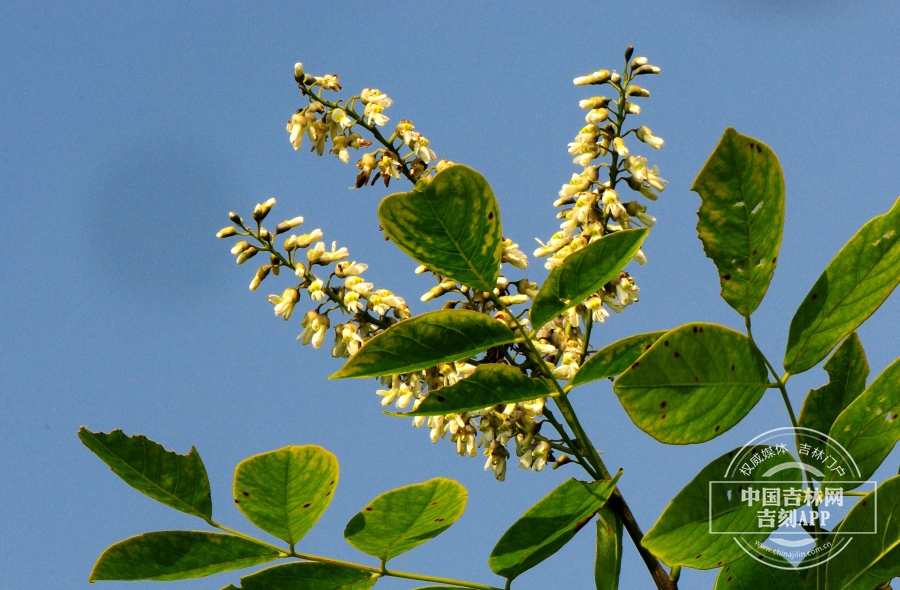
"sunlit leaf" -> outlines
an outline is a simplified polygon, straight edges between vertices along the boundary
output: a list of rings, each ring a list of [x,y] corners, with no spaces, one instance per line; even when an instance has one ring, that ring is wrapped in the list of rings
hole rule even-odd
[[[723,299],[740,314],[748,316],[756,309],[767,291],[775,269],[782,236],[785,213],[785,184],[780,164],[775,154],[769,147],[755,139],[728,128],[691,187],[702,198],[697,229],[707,255],[715,264],[719,273]]]
[[[732,563],[723,567],[716,578],[714,590],[805,590],[804,585],[798,572],[785,558],[773,553],[768,557],[772,561],[779,562],[778,567],[760,561],[749,555],[745,555]]]
[[[831,590],[872,590],[895,577],[900,576],[900,477],[894,477],[884,482],[873,492],[861,498],[846,516],[837,531],[838,535],[847,530],[852,536],[852,540],[843,551],[836,552],[826,563],[826,589]],[[863,531],[871,532],[874,528],[874,534],[851,534]]]
[[[382,494],[374,499],[347,524],[344,533],[345,539],[358,550],[385,561],[403,553],[435,537],[451,526],[463,513],[467,499],[467,490],[457,482],[444,478],[436,478],[423,483],[402,487]]]
[[[640,247],[643,240],[650,231],[646,228],[616,232],[603,237],[569,255],[562,264],[553,269],[535,297],[530,313],[530,319],[533,326],[538,329],[566,310],[580,303],[593,293],[597,292],[605,284],[615,278],[628,263]]]
[[[576,386],[596,380],[617,376],[627,369],[666,332],[656,332],[634,335],[615,342],[594,353],[581,367],[571,381],[571,385]]]
[[[798,425],[827,435],[839,414],[864,391],[869,370],[864,350],[856,333],[850,334],[825,364],[824,367],[829,376],[829,383],[817,389],[810,390],[802,407],[798,419]],[[825,451],[825,441],[824,436],[820,446]]]
[[[241,587],[229,586],[226,590],[367,590],[374,586],[378,578],[371,573],[340,565],[322,563],[302,562],[275,566],[241,578]]]
[[[370,377],[407,373],[428,368],[443,363],[469,358],[493,347],[512,342],[516,338],[505,324],[484,314],[467,310],[441,310],[423,314],[396,324],[370,340],[336,373],[329,378]]]
[[[165,505],[206,520],[212,517],[211,493],[206,469],[197,451],[192,447],[187,456],[166,450],[159,444],[142,435],[127,436],[119,429],[109,433],[93,432],[83,426],[79,431],[79,439],[130,486]]]
[[[484,364],[479,366],[472,375],[452,385],[432,391],[416,410],[398,415],[407,416],[420,416],[439,415],[472,411],[498,405],[502,405],[531,400],[552,395],[555,390],[548,380],[528,377],[515,367],[501,364]]]
[[[734,561],[747,554],[735,541],[736,534],[752,545],[767,538],[772,530],[759,526],[758,514],[759,502],[754,505],[742,499],[742,491],[751,488],[760,489],[760,483],[772,488],[788,489],[792,487],[799,490],[802,486],[801,470],[795,459],[787,452],[778,452],[777,448],[759,445],[750,450],[738,448],[709,463],[678,493],[643,539],[642,545],[670,566],[680,565],[698,569],[712,569]],[[747,476],[739,470],[742,464],[750,465],[753,452],[759,459],[759,463],[751,467]],[[738,463],[728,470],[734,460]]]
[[[233,491],[235,503],[248,519],[261,529],[293,545],[311,529],[329,505],[338,480],[339,467],[336,457],[322,447],[311,446],[292,446],[251,457],[241,462],[236,468]]]
[[[383,200],[377,212],[386,235],[402,250],[414,259],[439,274],[463,284],[490,291],[495,287],[501,261],[502,241],[499,206],[489,185],[483,176],[471,168],[460,165],[454,165],[438,173],[430,182],[420,181],[411,192],[390,195]]]
[[[610,481],[588,483],[570,479],[558,487],[523,514],[503,535],[494,548],[489,559],[489,566],[497,574],[511,580],[557,552],[575,535],[606,502],[613,491],[620,474]]]
[[[605,505],[597,512],[597,544],[595,564],[595,581],[597,590],[618,590],[621,567],[622,553],[623,525],[621,520],[613,511],[609,505]]]
[[[704,323],[692,323],[671,330],[661,337],[615,381],[614,388],[623,406],[636,425],[659,441],[670,444],[686,444],[703,442],[720,435],[735,425],[753,408],[767,388],[767,370],[762,356],[746,336],[722,326]]]
[[[203,577],[218,573],[249,567],[269,562],[279,557],[279,552],[270,547],[228,534],[193,531],[162,531],[148,533],[127,539],[109,547],[99,558],[90,576],[90,581],[111,580],[127,581],[144,580],[169,581]]]
[[[900,282],[900,242],[898,234],[900,227],[900,200],[885,214],[874,218],[864,225],[832,260],[799,307],[791,322],[783,367],[790,373],[798,374],[811,368],[824,358],[835,345],[872,315]]]
[[[844,476],[834,469],[828,472],[826,481],[847,481],[868,479],[882,463],[900,438],[900,388],[897,383],[900,379],[900,358],[889,366],[852,402],[836,418],[830,430],[830,437],[844,448],[854,460],[861,473],[857,474],[845,465]],[[842,457],[843,453],[833,448],[833,443],[829,441],[827,454],[836,457]]]

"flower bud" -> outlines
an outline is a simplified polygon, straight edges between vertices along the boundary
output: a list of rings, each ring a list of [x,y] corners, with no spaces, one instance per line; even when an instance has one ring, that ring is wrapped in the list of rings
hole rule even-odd
[[[664,144],[664,139],[654,136],[649,128],[645,126],[641,126],[636,131],[636,135],[638,139],[651,147],[655,149],[660,149]]]
[[[258,270],[255,277],[251,282],[249,289],[254,292],[258,288],[261,283],[268,275],[272,267],[271,265],[262,265]]]
[[[224,228],[217,233],[216,237],[220,239],[234,236],[239,234],[238,233],[237,229],[231,226]]]
[[[240,254],[244,251],[251,247],[248,241],[241,241],[234,245],[231,251],[232,255],[236,256]]]
[[[652,74],[660,74],[660,68],[655,66],[649,65],[641,66],[641,67],[634,71],[635,76],[639,75]]]
[[[297,82],[300,83],[303,81],[304,73],[303,69],[303,65],[301,62],[297,62],[294,67],[294,77]]]
[[[626,113],[635,115],[640,114],[641,110],[640,106],[632,102],[626,101],[625,108]]]
[[[304,219],[301,215],[292,219],[281,222],[276,227],[275,235],[278,235],[299,226],[303,223]]]
[[[624,58],[626,62],[631,59],[632,56],[634,51],[634,47],[630,45],[626,48],[624,55]]]
[[[633,70],[645,65],[648,61],[646,57],[636,57],[631,63],[631,67]]]
[[[312,232],[303,235],[295,236],[295,241],[296,247],[305,248],[322,237],[323,234],[321,229],[317,229]],[[324,250],[324,244],[323,247]]]
[[[587,76],[582,76],[574,79],[573,82],[576,85],[591,85],[602,84],[610,80],[610,72],[607,70],[599,70]]]
[[[266,228],[262,227],[259,232],[259,238],[262,240],[267,241],[272,237],[270,233]]]
[[[607,109],[603,108],[593,109],[588,112],[585,118],[586,122],[591,123],[599,123],[608,120],[608,113]]]
[[[273,197],[261,204],[257,204],[255,208],[254,207],[253,218],[254,220],[259,223],[266,217],[273,206],[275,205],[276,201]]]
[[[252,246],[241,252],[236,261],[238,265],[241,265],[248,260],[254,256],[258,253],[258,249]]]
[[[580,108],[587,110],[591,109],[604,108],[609,104],[610,100],[602,96],[598,96],[587,99],[581,100],[579,103]]]
[[[621,81],[621,77],[618,73],[614,72],[613,73],[610,78],[610,80],[613,84],[617,84]]]
[[[240,217],[236,212],[230,212],[229,214],[229,218],[232,222],[241,226],[243,226],[243,221]]]
[[[630,96],[643,97],[645,98],[650,96],[649,90],[643,88],[636,85],[629,85],[626,91],[626,96]]]

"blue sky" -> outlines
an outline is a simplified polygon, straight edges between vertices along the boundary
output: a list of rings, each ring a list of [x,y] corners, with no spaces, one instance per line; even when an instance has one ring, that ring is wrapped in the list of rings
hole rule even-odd
[[[92,563],[107,545],[140,532],[200,525],[127,488],[77,441],[77,427],[143,433],[180,453],[196,445],[210,473],[216,519],[251,531],[229,497],[233,467],[248,455],[292,444],[319,444],[336,453],[343,469],[337,496],[318,526],[304,541],[307,551],[365,562],[340,536],[346,521],[378,492],[438,476],[455,477],[471,491],[467,515],[437,540],[397,559],[396,568],[496,582],[486,565],[490,548],[514,519],[566,476],[565,470],[535,474],[513,470],[503,485],[481,470],[482,460],[455,457],[449,443],[434,445],[405,421],[383,417],[371,382],[325,381],[340,364],[326,353],[297,345],[298,322],[276,320],[264,296],[284,286],[246,291],[253,270],[235,267],[226,245],[213,239],[231,209],[249,214],[254,204],[275,196],[277,217],[302,216],[371,266],[367,276],[414,302],[430,285],[412,272],[416,264],[380,238],[375,210],[385,189],[348,192],[356,168],[290,148],[283,123],[300,104],[291,70],[301,60],[312,73],[338,73],[346,90],[377,86],[396,100],[390,115],[413,120],[440,156],[476,167],[489,179],[502,206],[505,233],[531,251],[532,238],[553,234],[555,193],[574,171],[565,147],[583,123],[576,101],[590,94],[571,85],[573,76],[619,66],[626,44],[662,68],[640,117],[667,145],[652,157],[670,186],[650,212],[660,219],[645,247],[650,263],[635,272],[642,301],[595,332],[595,343],[701,319],[740,329],[741,319],[719,299],[715,267],[704,257],[694,229],[699,198],[687,189],[727,125],[768,143],[782,159],[788,192],[785,236],[774,281],[754,320],[754,333],[770,359],[781,359],[791,315],[827,262],[864,222],[890,208],[900,191],[896,168],[900,144],[898,46],[899,7],[895,1],[693,2],[566,3],[281,3],[250,7],[245,3],[153,3],[120,5],[6,2],[0,29],[4,74],[0,79],[0,198],[8,229],[0,234],[0,396],[0,493],[4,586],[10,588],[85,588]],[[574,401],[609,466],[626,470],[620,485],[645,530],[702,466],[757,434],[789,422],[777,393],[768,393],[741,425],[703,446],[666,447],[635,428],[605,383],[579,390]],[[516,583],[516,588],[591,588],[592,540],[585,530],[565,549]],[[875,376],[900,354],[897,294],[859,331]],[[646,588],[651,583],[632,546],[626,548],[623,588]],[[807,389],[824,383],[825,372],[817,368],[790,381],[797,409]],[[238,579],[228,573],[213,580],[172,583],[172,588],[218,588]],[[687,571],[683,587],[712,587],[713,575]],[[879,477],[895,474],[898,456],[892,454]],[[526,275],[537,280],[547,272],[535,263]],[[416,587],[401,581],[387,581],[384,590]]]

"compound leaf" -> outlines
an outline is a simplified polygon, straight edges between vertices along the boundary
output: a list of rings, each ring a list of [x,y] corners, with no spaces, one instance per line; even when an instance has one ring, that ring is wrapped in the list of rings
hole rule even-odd
[[[253,456],[241,462],[236,468],[233,489],[235,503],[248,519],[261,529],[292,545],[298,541],[312,528],[329,505],[338,480],[339,468],[337,460],[333,454],[319,446],[289,446],[282,449]]]
[[[748,316],[756,309],[764,296],[773,276],[782,237],[785,213],[785,187],[782,169],[774,152],[766,145],[729,127],[692,185],[691,190],[697,192],[702,198],[697,229],[707,255],[715,264],[719,272],[722,298],[741,315]]]
[[[461,165],[453,165],[439,173],[429,182],[420,181],[411,192],[390,195],[383,200],[378,210],[378,215],[386,234],[401,250],[434,272],[463,284],[489,291],[495,288],[500,266],[502,247],[501,224],[499,206],[489,185],[483,176],[471,168]]]
[[[512,342],[516,338],[505,324],[485,314],[467,310],[440,310],[423,314],[394,325],[370,340],[336,373],[329,378],[358,378],[407,373],[428,368],[443,363],[469,358],[493,347]]]
[[[704,323],[692,323],[673,329],[661,337],[615,381],[614,389],[626,411],[637,426],[658,440],[668,444],[687,444],[704,442],[722,434],[740,421],[757,403],[768,386],[768,372],[761,354],[746,336],[719,325]]]

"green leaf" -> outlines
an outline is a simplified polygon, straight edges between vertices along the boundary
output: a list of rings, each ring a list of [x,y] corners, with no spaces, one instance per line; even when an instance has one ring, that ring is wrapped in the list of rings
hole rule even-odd
[[[615,381],[614,389],[626,411],[637,426],[659,441],[669,444],[687,444],[704,442],[722,434],[740,421],[758,402],[768,385],[768,374],[763,357],[746,336],[719,325],[704,323],[692,323],[673,329],[660,338]]]
[[[457,482],[444,478],[436,478],[426,482],[403,487],[381,494],[349,521],[344,532],[344,537],[351,545],[364,553],[385,561],[397,556],[435,537],[451,526],[464,512],[468,492]]]
[[[760,561],[746,554],[736,561],[723,567],[716,579],[714,590],[805,590],[799,572],[784,558],[776,554],[771,554],[769,559],[780,562],[780,568]]]
[[[192,447],[187,456],[166,450],[160,445],[142,435],[127,436],[119,429],[109,433],[93,432],[82,426],[79,432],[80,440],[130,486],[144,494],[170,507],[209,521],[212,516],[211,492],[206,469],[196,449]]]
[[[597,550],[595,564],[595,580],[597,590],[618,590],[621,567],[622,551],[623,523],[608,505],[604,505],[597,513]]]
[[[195,531],[161,531],[135,536],[110,546],[99,558],[90,576],[90,581],[111,580],[127,581],[144,580],[169,581],[203,577],[218,573],[249,567],[269,562],[279,557],[279,552],[273,548],[232,535]]]
[[[339,468],[337,460],[333,454],[319,446],[290,446],[274,451],[253,456],[241,462],[236,468],[233,491],[236,505],[250,521],[263,530],[293,546],[298,541],[312,528],[329,505],[338,480]]]
[[[894,477],[885,481],[873,492],[861,498],[853,507],[842,522],[837,532],[871,531],[874,518],[875,534],[854,534],[848,548],[831,557],[826,563],[826,589],[831,590],[871,590],[900,574],[900,477]]]
[[[230,586],[227,590],[368,590],[374,586],[378,578],[367,572],[345,566],[325,563],[303,562],[275,566],[241,578],[241,588]]]
[[[748,316],[757,308],[768,288],[774,272],[782,238],[785,213],[785,185],[781,167],[775,154],[768,146],[751,137],[743,135],[729,127],[692,185],[691,190],[698,193],[702,198],[697,229],[707,255],[715,264],[719,272],[722,298],[741,315]]]
[[[844,409],[864,391],[869,370],[865,354],[857,334],[853,331],[823,366],[829,375],[829,383],[817,389],[810,390],[801,409],[798,421],[799,426],[825,434],[829,433],[835,420]],[[824,452],[825,447],[823,439],[821,446]]]
[[[612,480],[588,483],[570,479],[558,487],[523,514],[503,535],[494,548],[489,559],[489,566],[497,574],[509,579],[513,579],[554,554],[570,540],[606,502],[612,493],[620,474],[617,474]]]
[[[632,258],[649,232],[648,228],[640,228],[612,233],[601,238],[568,256],[562,264],[552,270],[534,299],[530,314],[531,325],[538,329],[568,309],[580,303],[617,276]]]
[[[468,412],[498,405],[502,405],[551,396],[555,391],[551,383],[543,379],[531,378],[522,373],[518,368],[501,364],[484,364],[479,366],[472,375],[452,385],[431,392],[416,410],[407,413],[393,414],[401,416],[426,416]]]
[[[857,397],[836,419],[829,433],[830,437],[844,448],[855,461],[861,473],[851,473],[852,469],[846,469],[843,477],[836,471],[829,471],[826,481],[851,481],[868,479],[882,463],[900,438],[900,388],[896,385],[900,379],[900,358],[883,371],[862,394]],[[829,442],[827,453],[840,458],[843,454],[833,448],[833,443]]]
[[[378,210],[378,216],[386,234],[401,250],[436,273],[463,284],[489,291],[495,288],[500,266],[502,250],[501,224],[499,206],[486,179],[473,169],[460,165],[454,165],[438,173],[430,182],[420,181],[411,192],[390,195],[383,200]]]
[[[900,242],[898,234],[900,227],[900,200],[885,214],[874,218],[864,225],[832,260],[799,307],[791,322],[783,366],[790,374],[798,374],[811,368],[824,358],[835,345],[872,315],[900,282]]]
[[[577,386],[600,379],[618,376],[628,368],[662,336],[667,332],[660,331],[631,336],[613,343],[594,353],[580,368],[571,381],[571,386]]]
[[[479,312],[464,310],[441,310],[423,314],[396,324],[370,340],[336,373],[329,378],[358,378],[407,373],[428,368],[443,363],[469,358],[493,347],[513,342],[516,338],[504,323]]]
[[[787,452],[778,453],[776,448],[761,445],[754,448],[759,458],[769,454],[745,476],[738,467],[729,472],[729,466],[737,455],[741,463],[748,463],[741,455],[742,448],[736,449],[715,460],[702,469],[695,478],[676,495],[655,524],[645,536],[641,544],[668,565],[680,565],[698,569],[712,569],[734,561],[746,554],[734,539],[735,535],[726,532],[740,532],[742,538],[752,545],[766,539],[771,531],[760,528],[758,520],[759,501],[754,506],[742,500],[742,489],[759,488],[756,483],[783,489],[795,486],[799,489],[802,481],[801,470],[795,459]]]

